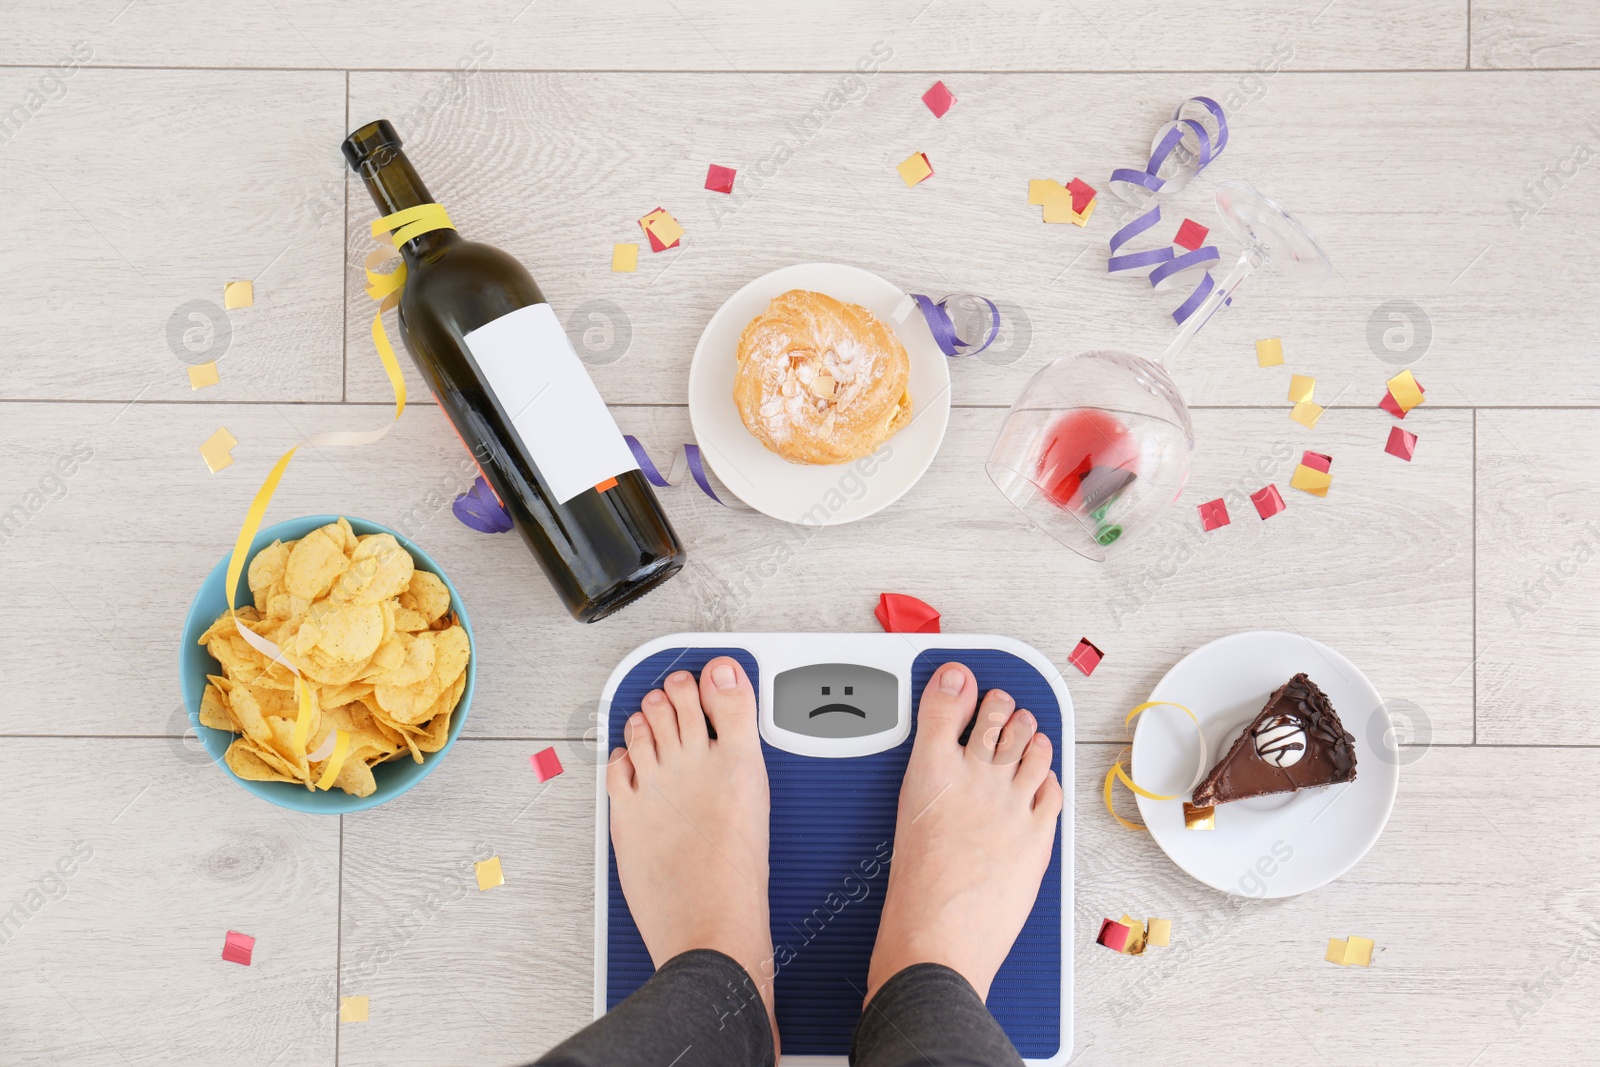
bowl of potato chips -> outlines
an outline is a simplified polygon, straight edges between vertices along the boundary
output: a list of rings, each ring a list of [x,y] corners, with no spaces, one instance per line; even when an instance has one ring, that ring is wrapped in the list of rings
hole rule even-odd
[[[230,616],[225,586],[229,559],[225,555],[202,584],[186,619],[180,661],[183,695],[197,733],[210,756],[251,792],[281,806],[300,811],[339,813],[368,809],[404,792],[431,772],[462,730],[474,687],[475,661],[470,623],[455,588],[430,557],[401,535],[374,522],[323,515],[286,521],[261,531],[254,539]]]

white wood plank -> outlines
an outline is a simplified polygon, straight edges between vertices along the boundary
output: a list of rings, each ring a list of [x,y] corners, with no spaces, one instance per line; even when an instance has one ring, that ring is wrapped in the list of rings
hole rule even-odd
[[[838,84],[837,75],[479,74],[456,101],[419,112],[426,74],[353,73],[351,122],[413,114],[400,131],[434,195],[448,206],[464,234],[502,246],[528,264],[572,333],[606,331],[594,308],[627,324],[630,342],[601,345],[594,377],[611,402],[680,402],[700,330],[724,299],[756,275],[797,261],[844,261],[872,269],[912,292],[974,291],[1023,310],[1029,340],[958,373],[957,403],[1008,405],[1031,374],[1056,356],[1107,346],[1155,354],[1171,339],[1177,294],[1152,294],[1144,280],[1106,277],[1104,265],[1117,208],[1108,192],[1088,229],[1044,225],[1024,194],[1030,177],[1081,175],[1100,188],[1113,167],[1140,163],[1165,109],[1197,91],[1228,99],[1237,75],[969,75],[949,80],[961,103],[938,121],[919,102],[927,77],[881,73],[816,131],[795,132]],[[1566,159],[1600,89],[1595,73],[1283,74],[1264,81],[1264,93],[1233,112],[1233,138],[1221,159],[1168,206],[1172,231],[1184,215],[1216,227],[1225,259],[1238,254],[1211,207],[1218,181],[1249,180],[1287,205],[1324,241],[1339,274],[1314,290],[1262,272],[1180,361],[1176,375],[1191,404],[1284,404],[1289,370],[1318,375],[1321,402],[1368,408],[1408,358],[1438,404],[1600,404],[1600,362],[1590,358],[1600,319],[1583,281],[1600,270],[1600,222],[1575,178],[1541,179],[1545,165]],[[389,391],[368,339],[367,302],[356,271],[347,275],[350,398],[381,400]],[[640,241],[636,219],[661,204],[687,228],[681,249],[644,256],[636,274],[610,272],[611,243]],[[350,260],[370,249],[371,206],[352,182]],[[928,151],[936,175],[908,190],[893,166],[914,151]],[[1290,368],[1257,369],[1252,341],[1282,336]],[[708,162],[738,167],[735,198],[702,189]],[[1412,341],[1387,316],[1391,300],[1415,305]],[[1538,212],[1523,186],[1544,179]]]
[[[5,396],[46,399],[339,400],[341,393],[343,300],[339,260],[344,203],[338,142],[344,126],[344,78],[335,72],[52,70],[0,68],[0,109],[19,101],[36,110],[0,114],[0,182],[7,190],[7,253],[0,263],[0,284],[7,294],[0,315],[7,369]],[[200,393],[191,389],[185,365],[219,357],[220,384]],[[255,279],[255,306],[224,311],[223,286],[239,279]],[[184,307],[202,301],[196,319]]]
[[[934,467],[906,498],[868,521],[814,531],[719,507],[688,485],[661,494],[689,552],[687,571],[621,615],[587,628],[570,621],[520,540],[474,533],[454,520],[447,503],[470,484],[459,444],[435,408],[418,407],[378,446],[297,456],[269,512],[269,521],[334,511],[385,522],[415,536],[460,587],[477,636],[480,673],[467,733],[503,737],[578,737],[611,668],[636,645],[661,634],[697,630],[876,630],[872,609],[881,590],[919,595],[943,612],[948,632],[1011,634],[1032,643],[1067,671],[1077,701],[1079,739],[1120,739],[1122,717],[1183,654],[1215,637],[1245,629],[1288,629],[1319,638],[1351,656],[1384,695],[1419,705],[1436,741],[1471,741],[1471,426],[1466,412],[1418,410],[1406,422],[1423,440],[1410,466],[1382,452],[1390,418],[1379,411],[1330,411],[1313,434],[1289,421],[1284,410],[1200,411],[1193,482],[1164,524],[1122,562],[1093,566],[1026,525],[990,484],[981,466],[1005,413],[997,409],[957,409]],[[57,455],[84,439],[95,453],[0,553],[0,573],[26,629],[0,645],[0,666],[17,696],[0,718],[6,733],[180,733],[185,726],[173,688],[174,641],[193,591],[227,550],[261,477],[299,432],[380,425],[389,415],[381,406],[136,405],[112,424],[117,405],[11,405],[0,428],[0,446],[19,458],[0,478],[0,501],[26,501]],[[664,463],[688,430],[684,409],[623,407],[616,415]],[[1325,501],[1288,489],[1288,478],[1305,447],[1333,454],[1335,486]],[[233,466],[212,477],[193,449],[221,423],[240,440]],[[1245,497],[1270,480],[1279,484],[1289,510],[1262,524]],[[1226,493],[1234,525],[1202,535],[1194,505]],[[1084,635],[1107,655],[1091,679],[1067,668],[1067,656]],[[38,705],[55,708],[48,721],[30,713]]]
[[[368,1064],[527,1063],[592,1017],[595,779],[592,749],[580,756],[562,751],[564,774],[540,785],[528,760],[544,743],[473,741],[457,744],[439,770],[395,802],[345,819],[342,994],[370,997],[369,1023],[342,1027],[339,1062],[346,1066]],[[473,864],[494,855],[500,856],[505,883],[486,891],[478,890]]]
[[[1471,7],[1471,65],[1478,68],[1511,68],[1600,67],[1600,12],[1591,4],[1568,2],[1542,4],[1519,0],[1477,0]]]
[[[118,65],[264,66],[456,69],[460,67],[677,70],[850,69],[876,46],[890,50],[889,62],[898,69],[1254,69],[1279,47],[1292,46],[1292,65],[1308,69],[1460,67],[1465,63],[1467,7],[1461,0],[1424,0],[1398,10],[1377,0],[1348,0],[1330,8],[1236,0],[1200,8],[1174,0],[1082,0],[1065,6],[1034,0],[977,3],[972,0],[824,0],[819,4],[730,6],[706,0],[612,0],[604,5],[573,0],[469,0],[439,14],[416,7],[372,2],[319,4],[312,0],[285,0],[261,7],[221,8],[194,0],[126,5],[126,0],[21,0],[11,5],[0,63],[48,63],[79,37],[94,43],[96,62]]]
[[[0,749],[0,794],[7,816],[0,824],[0,1000],[8,1064],[152,1065],[177,1063],[334,1064],[334,986],[338,949],[339,819],[288,812],[266,804],[231,782],[200,753],[168,739],[9,739]],[[249,967],[221,960],[225,934],[231,929],[257,938]]]
[[[1477,540],[1478,544],[1477,647],[1478,740],[1507,744],[1600,744],[1600,727],[1590,709],[1593,698],[1586,680],[1600,664],[1594,639],[1600,625],[1600,533],[1600,495],[1596,492],[1593,472],[1600,459],[1600,414],[1593,411],[1483,411],[1477,412]]]

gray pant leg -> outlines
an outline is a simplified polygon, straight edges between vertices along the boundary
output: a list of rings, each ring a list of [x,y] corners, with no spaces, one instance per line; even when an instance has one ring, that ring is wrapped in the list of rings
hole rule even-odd
[[[714,950],[693,950],[671,958],[641,987],[611,1011],[537,1060],[537,1067],[772,1067],[774,1060],[773,1039],[765,1007],[750,976],[734,959]]]
[[[923,963],[906,968],[886,981],[865,1008],[855,1033],[850,1056],[852,1067],[1011,1067],[1022,1064],[1020,1055],[971,985],[954,970],[937,964]]]

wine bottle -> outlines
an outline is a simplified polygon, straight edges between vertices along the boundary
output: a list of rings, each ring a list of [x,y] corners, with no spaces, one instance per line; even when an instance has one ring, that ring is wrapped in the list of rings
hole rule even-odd
[[[398,307],[403,344],[522,537],[575,619],[590,623],[611,614],[670,578],[684,565],[685,550],[540,288],[522,264],[497,248],[463,239],[454,229],[444,227],[401,242],[407,276]],[[384,215],[433,202],[390,123],[383,119],[358,128],[342,144],[344,155]]]

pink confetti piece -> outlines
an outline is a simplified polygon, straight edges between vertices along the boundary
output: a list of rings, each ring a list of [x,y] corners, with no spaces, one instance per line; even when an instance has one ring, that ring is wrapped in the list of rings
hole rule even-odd
[[[1086,638],[1082,638],[1069,657],[1069,661],[1086,676],[1091,676],[1103,658],[1103,652]]]
[[[1098,944],[1120,953],[1125,946],[1131,932],[1129,927],[1113,920],[1105,919],[1096,940]]]
[[[1198,250],[1203,244],[1209,232],[1209,229],[1185,217],[1172,242],[1190,251]]]
[[[1072,208],[1074,213],[1082,215],[1087,207],[1094,201],[1097,191],[1075,176],[1066,186],[1072,197]]]
[[[530,761],[539,782],[542,783],[554,777],[563,773],[563,768],[553,747],[548,747],[543,750],[530,756]]]
[[[1221,497],[1215,500],[1199,504],[1198,509],[1204,528],[1208,532],[1230,524],[1231,520],[1228,513],[1225,502]]]
[[[710,164],[705,183],[705,188],[711,191],[727,194],[731,193],[736,174],[736,169]]]
[[[1286,506],[1276,485],[1269,485],[1251,495],[1251,500],[1263,521],[1284,510]]]
[[[1397,426],[1392,426],[1388,440],[1385,447],[1386,452],[1408,462],[1412,460],[1417,442],[1417,435],[1408,432]]]
[[[226,934],[224,948],[221,955],[223,960],[247,966],[251,965],[254,944],[256,939],[252,936],[234,931],[229,930]]]
[[[1301,464],[1323,473],[1328,473],[1331,466],[1331,457],[1325,454],[1307,450],[1303,453]]]
[[[933,86],[924,93],[921,99],[933,114],[938,118],[942,118],[957,100],[941,80],[935,82]]]

